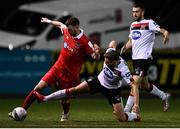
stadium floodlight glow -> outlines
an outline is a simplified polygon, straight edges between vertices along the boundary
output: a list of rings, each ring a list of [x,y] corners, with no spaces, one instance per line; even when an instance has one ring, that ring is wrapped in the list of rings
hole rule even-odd
[[[8,47],[10,51],[14,49],[12,48],[14,48],[12,44],[8,44],[10,45]]]

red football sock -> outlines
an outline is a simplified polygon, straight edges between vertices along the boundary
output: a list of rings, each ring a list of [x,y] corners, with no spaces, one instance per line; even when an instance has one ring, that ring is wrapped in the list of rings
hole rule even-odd
[[[70,107],[70,103],[62,103],[64,102],[61,103],[63,108],[64,114],[67,114],[69,111]]]
[[[23,103],[22,107],[27,110],[30,106],[35,100],[36,99],[33,93],[34,90],[32,90],[25,99]]]

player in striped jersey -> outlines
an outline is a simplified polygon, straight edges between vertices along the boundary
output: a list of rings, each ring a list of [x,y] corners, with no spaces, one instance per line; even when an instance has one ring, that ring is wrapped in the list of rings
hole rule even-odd
[[[90,94],[94,94],[100,92],[106,97],[110,104],[113,108],[113,112],[117,119],[118,120],[122,122],[125,121],[140,121],[140,115],[135,112],[124,112],[124,109],[122,100],[120,92],[121,91],[121,87],[122,79],[123,79],[132,87],[134,96],[134,102],[137,109],[139,105],[139,95],[138,88],[135,84],[132,78],[132,76],[124,60],[119,56],[119,52],[117,52],[115,48],[116,46],[115,42],[112,41],[109,45],[110,48],[107,49],[105,54],[104,55],[104,63],[102,71],[101,71],[97,77],[91,78],[83,82],[75,87],[58,91],[46,96],[44,96],[35,91],[34,93],[38,100],[42,102],[47,101],[53,99],[61,99],[68,96],[70,97],[76,95],[84,93],[90,92]]]
[[[147,89],[150,93],[160,97],[163,100],[164,104],[164,111],[167,111],[169,108],[169,104],[168,99],[170,98],[170,94],[164,92],[159,89],[155,85],[148,82],[147,76],[147,72],[152,60],[152,52],[154,43],[155,35],[158,32],[162,34],[164,38],[162,43],[166,44],[169,39],[169,32],[166,30],[162,28],[151,19],[144,19],[144,9],[143,5],[139,4],[133,5],[132,14],[135,21],[131,24],[130,29],[129,39],[126,44],[122,47],[121,52],[121,54],[127,50],[127,49],[132,48],[132,61],[135,73],[136,74],[132,77],[139,86]],[[134,96],[130,95],[127,102],[125,109],[126,111],[130,111],[132,106],[133,106],[133,97]]]

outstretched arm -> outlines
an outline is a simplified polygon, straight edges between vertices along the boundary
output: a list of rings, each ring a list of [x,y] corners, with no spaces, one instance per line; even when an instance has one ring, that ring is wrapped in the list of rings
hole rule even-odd
[[[49,18],[42,17],[41,20],[42,23],[48,23],[60,28],[66,27],[66,25],[61,22],[48,19]]]
[[[169,38],[169,33],[166,29],[162,28],[160,28],[160,33],[163,34],[164,39],[163,37],[163,43],[166,44],[168,42]]]

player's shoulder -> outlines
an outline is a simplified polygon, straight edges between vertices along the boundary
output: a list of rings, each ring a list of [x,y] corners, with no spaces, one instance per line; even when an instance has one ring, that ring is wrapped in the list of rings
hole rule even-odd
[[[144,19],[140,21],[133,21],[131,24],[131,25],[134,24],[142,23],[147,22],[154,22],[154,20],[152,19]]]
[[[147,19],[147,23],[148,22],[150,26],[160,26],[152,19]]]
[[[150,23],[154,23],[156,22],[152,19],[144,19],[144,22]]]
[[[133,21],[130,26],[132,27],[133,26],[140,23],[139,21]]]
[[[84,35],[84,30],[82,29],[80,29],[80,33],[74,38],[79,39],[80,39],[84,38],[85,34]]]
[[[89,43],[90,40],[89,39],[87,35],[83,32],[81,32],[77,37],[76,35],[75,40],[79,42],[80,44],[84,44],[84,45]]]
[[[154,20],[152,19],[146,19],[148,22],[152,22],[153,24]]]
[[[135,24],[139,23],[137,21],[133,21],[131,24],[131,27],[134,23]]]

